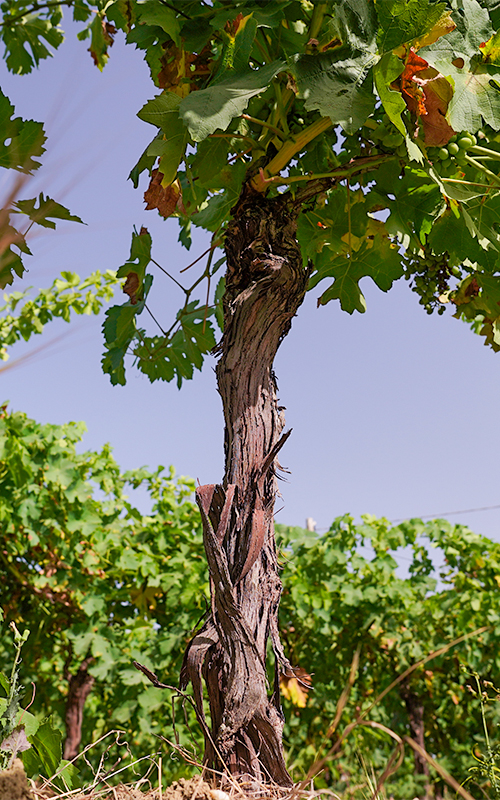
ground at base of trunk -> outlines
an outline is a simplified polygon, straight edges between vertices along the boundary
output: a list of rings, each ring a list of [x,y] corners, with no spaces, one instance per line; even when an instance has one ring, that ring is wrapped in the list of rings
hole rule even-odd
[[[35,787],[30,787],[20,760],[16,760],[14,768],[0,773],[0,800],[60,800],[99,800],[281,800],[291,794],[290,790],[260,786],[253,781],[247,785],[234,782],[226,786],[227,791],[213,788],[199,775],[189,779],[182,778],[168,786],[147,790],[143,790],[131,784],[120,784],[116,786],[101,786],[69,794],[65,792],[58,793],[47,788],[42,791]],[[310,792],[296,794],[297,800],[305,794],[310,795]],[[316,796],[319,800],[320,792]]]

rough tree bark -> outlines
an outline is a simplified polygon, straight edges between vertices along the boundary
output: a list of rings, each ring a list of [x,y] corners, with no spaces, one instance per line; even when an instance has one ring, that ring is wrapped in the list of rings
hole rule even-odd
[[[292,669],[281,648],[277,618],[281,587],[278,569],[273,520],[276,487],[277,455],[289,434],[282,434],[285,423],[283,409],[278,406],[276,379],[272,368],[275,354],[305,296],[307,277],[296,236],[297,207],[287,197],[267,199],[247,188],[233,211],[233,219],[226,236],[227,271],[224,304],[224,331],[216,377],[225,415],[225,473],[222,485],[200,486],[196,492],[204,526],[204,540],[211,580],[212,614],[186,650],[180,685],[193,684],[199,715],[203,720],[202,677],[206,683],[210,708],[210,729],[205,725],[205,766],[218,772],[227,769],[236,776],[248,775],[262,782],[288,786],[292,783],[285,766],[282,745],[283,718],[279,698],[279,670]],[[266,658],[269,638],[275,655],[274,687],[268,697]]]
[[[80,665],[75,674],[66,673],[66,678],[69,684],[69,689],[66,704],[65,718],[66,734],[63,751],[63,758],[69,760],[74,758],[78,754],[82,736],[82,731],[83,711],[86,700],[92,689],[95,680],[93,676],[89,674],[88,669],[89,665],[94,661],[93,657],[87,657]]]
[[[411,689],[407,681],[400,684],[400,694],[405,703],[408,715],[411,737],[425,750],[424,706],[420,698]],[[424,797],[429,796],[430,790],[430,775],[428,762],[418,752],[414,751],[415,773],[424,777]]]

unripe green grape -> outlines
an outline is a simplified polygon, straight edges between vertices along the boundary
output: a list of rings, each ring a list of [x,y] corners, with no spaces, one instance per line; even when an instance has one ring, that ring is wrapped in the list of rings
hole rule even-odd
[[[477,144],[477,139],[475,135],[471,134],[469,134],[469,137],[472,141],[472,146],[476,146]]]
[[[458,139],[458,134],[455,134],[450,138],[449,143],[456,143]]]
[[[407,152],[405,144],[403,143],[399,145],[396,149],[396,153],[399,157],[403,157],[407,156]]]
[[[447,147],[448,153],[451,155],[456,155],[459,151],[459,147],[457,143],[455,142],[450,142]]]
[[[468,136],[463,136],[458,140],[458,144],[459,148],[465,151],[469,149],[469,148],[473,146],[473,142],[471,138]]]
[[[449,160],[450,154],[446,148],[440,148],[438,154],[438,158],[443,161]]]

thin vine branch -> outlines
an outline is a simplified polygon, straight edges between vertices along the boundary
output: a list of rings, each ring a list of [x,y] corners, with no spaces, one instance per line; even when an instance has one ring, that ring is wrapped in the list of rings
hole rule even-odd
[[[148,312],[161,331],[164,336],[166,335],[165,332],[160,324],[150,309],[147,304],[143,305]]]
[[[17,15],[3,20],[0,24],[0,27],[7,26],[7,27],[26,16],[37,11],[47,8],[56,7],[61,5],[70,7],[74,4],[74,0],[58,0],[41,4],[34,3],[32,7]]]
[[[285,138],[286,134],[282,131],[267,122],[254,117],[244,113],[241,114],[241,118],[259,125],[266,128],[270,130],[281,138]]]
[[[179,9],[178,9],[165,0],[160,0],[161,4],[169,8],[180,15],[189,20],[193,19],[192,18],[184,12],[183,12]]]
[[[151,262],[153,263],[162,271],[183,291],[187,294],[188,290],[174,277],[158,263],[155,259],[151,258]]]

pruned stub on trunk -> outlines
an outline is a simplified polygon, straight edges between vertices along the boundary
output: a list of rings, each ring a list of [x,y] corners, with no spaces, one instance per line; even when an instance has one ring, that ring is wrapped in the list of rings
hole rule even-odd
[[[218,387],[225,415],[225,473],[222,485],[199,486],[196,496],[203,520],[204,540],[211,580],[211,615],[186,650],[181,679],[182,687],[191,681],[205,733],[205,766],[217,772],[228,770],[232,774],[287,786],[292,785],[283,758],[282,740],[283,720],[279,697],[279,671],[292,669],[282,650],[278,629],[278,608],[281,591],[273,523],[278,453],[285,441],[283,409],[279,408],[273,365],[275,354],[304,298],[308,276],[296,238],[296,210],[284,196],[268,200],[248,189],[235,208],[225,241],[227,267],[224,303],[224,331],[217,368]],[[274,687],[268,687],[266,664],[267,643],[270,638],[275,656]],[[211,723],[204,723],[202,678],[206,683]]]

